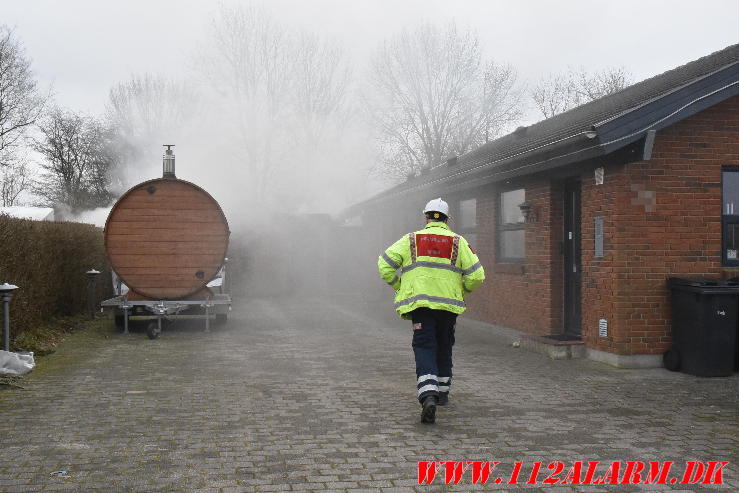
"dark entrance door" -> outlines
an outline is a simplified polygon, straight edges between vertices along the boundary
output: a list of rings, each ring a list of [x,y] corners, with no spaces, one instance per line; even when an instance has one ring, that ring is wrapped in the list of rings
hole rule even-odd
[[[581,220],[581,182],[573,180],[565,183],[564,212],[564,319],[564,331],[567,336],[577,338],[581,337],[581,230],[580,226]]]

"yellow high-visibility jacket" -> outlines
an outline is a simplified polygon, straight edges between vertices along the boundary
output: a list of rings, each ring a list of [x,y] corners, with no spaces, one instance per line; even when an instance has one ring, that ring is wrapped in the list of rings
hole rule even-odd
[[[396,291],[395,302],[396,311],[405,319],[410,318],[409,312],[421,307],[444,310],[459,314],[465,311],[464,297],[482,284],[485,278],[484,271],[478,258],[464,238],[452,232],[447,224],[442,222],[429,222],[424,229],[403,236],[386,250],[378,259],[378,268],[381,278]]]

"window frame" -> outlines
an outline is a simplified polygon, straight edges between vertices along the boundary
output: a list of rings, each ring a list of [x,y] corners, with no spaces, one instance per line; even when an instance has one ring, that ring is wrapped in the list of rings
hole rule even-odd
[[[477,214],[478,200],[477,196],[468,196],[459,199],[456,204],[459,221],[455,227],[456,232],[467,239],[469,243],[473,245],[473,249],[476,246],[478,230],[478,223]],[[471,226],[466,226],[462,224],[462,202],[470,201],[470,200],[474,201],[474,224]],[[469,235],[473,235],[473,241],[469,242]]]
[[[523,264],[526,259],[525,220],[517,223],[503,223],[503,194],[518,190],[523,190],[524,194],[524,203],[526,199],[526,189],[523,185],[499,190],[497,194],[496,235],[496,263],[503,264]],[[523,250],[521,257],[507,257],[503,256],[503,236],[502,232],[513,231],[518,231],[520,230],[524,231]]]
[[[739,173],[739,166],[733,166],[727,165],[721,167],[721,252],[721,261],[722,267],[732,268],[735,267],[739,267],[739,257],[735,259],[727,259],[727,231],[729,225],[739,225],[739,209],[736,214],[725,214],[724,209],[724,173]]]

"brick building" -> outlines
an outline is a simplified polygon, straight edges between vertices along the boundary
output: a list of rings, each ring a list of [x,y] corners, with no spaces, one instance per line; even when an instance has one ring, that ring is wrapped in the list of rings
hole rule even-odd
[[[503,137],[431,169],[347,210],[344,216],[364,224],[377,253],[404,232],[419,228],[423,203],[441,195],[452,206],[452,229],[468,238],[482,260],[489,280],[469,298],[466,316],[551,340],[581,341],[589,357],[624,367],[660,366],[662,353],[671,345],[670,295],[665,280],[672,276],[739,277],[739,206],[734,213],[734,203],[739,201],[739,44],[725,49]]]

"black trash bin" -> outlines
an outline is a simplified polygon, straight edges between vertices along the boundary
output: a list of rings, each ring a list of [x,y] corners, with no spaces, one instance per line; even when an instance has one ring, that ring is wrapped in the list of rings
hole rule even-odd
[[[736,343],[737,323],[739,312],[739,283],[735,280],[728,280],[709,278],[669,278],[668,282],[672,292],[672,332],[673,344],[671,349],[664,354],[665,367],[674,371],[679,370],[692,375],[707,377],[728,376],[733,374]]]

